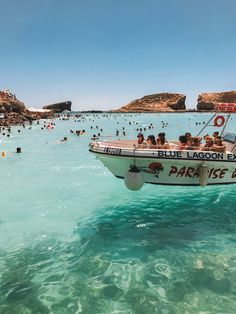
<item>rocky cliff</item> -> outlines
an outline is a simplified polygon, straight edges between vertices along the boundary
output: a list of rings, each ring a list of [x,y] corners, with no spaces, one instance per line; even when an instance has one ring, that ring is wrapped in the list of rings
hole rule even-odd
[[[5,126],[17,124],[21,124],[27,121],[30,121],[42,118],[48,118],[53,116],[53,112],[32,112],[27,109],[22,101],[18,100],[15,95],[12,94],[8,91],[0,91],[0,114],[2,114],[1,118],[0,119],[0,126]]]
[[[71,101],[64,101],[66,102],[62,102],[49,105],[44,106],[43,109],[48,109],[53,110],[54,113],[60,113],[66,110],[69,111],[71,111],[71,105],[72,105]]]
[[[17,124],[22,123],[27,120],[28,120],[26,110],[24,103],[18,100],[15,95],[12,94],[8,91],[0,91],[0,113],[3,114],[3,118],[2,116],[0,120],[0,125],[4,125],[4,126],[12,124]]]
[[[198,100],[197,109],[200,110],[214,110],[217,103],[236,103],[236,91],[228,91],[230,92],[212,93],[204,93],[198,96]]]
[[[26,108],[25,107],[24,103],[18,100],[17,99],[15,96],[9,93],[2,91],[0,91],[0,112],[3,113],[8,113],[12,112],[19,113],[24,112]]]
[[[158,94],[148,95],[141,98],[133,101],[124,106],[119,109],[115,110],[112,111],[114,112],[171,112],[177,110],[186,110],[185,103],[186,96],[182,94],[172,93],[160,93]]]

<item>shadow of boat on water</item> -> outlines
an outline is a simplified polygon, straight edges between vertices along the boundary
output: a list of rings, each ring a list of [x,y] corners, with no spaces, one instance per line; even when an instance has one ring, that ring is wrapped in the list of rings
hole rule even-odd
[[[111,206],[97,210],[97,214],[88,221],[82,224],[78,223],[75,233],[79,233],[83,243],[90,240],[94,250],[98,247],[106,251],[108,247],[116,247],[117,251],[124,249],[128,246],[131,251],[134,247],[137,253],[138,248],[152,252],[163,249],[167,246],[179,248],[182,248],[201,243],[201,249],[217,249],[218,243],[216,239],[218,235],[223,234],[228,240],[236,242],[236,199],[233,195],[229,198],[227,194],[221,197],[220,201],[215,201],[216,197],[208,198],[200,198],[190,195],[169,199],[166,195],[164,199],[152,197],[146,200],[132,200],[128,203]],[[134,256],[132,251],[131,256]]]

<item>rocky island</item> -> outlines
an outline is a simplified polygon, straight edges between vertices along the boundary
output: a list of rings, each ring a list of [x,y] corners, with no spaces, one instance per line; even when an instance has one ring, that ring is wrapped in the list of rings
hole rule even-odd
[[[113,110],[113,112],[173,112],[179,110],[184,110],[186,109],[185,102],[186,96],[182,94],[172,93],[160,93],[158,94],[154,94],[145,96],[139,99],[137,99],[131,102],[117,110]]]
[[[28,109],[26,108],[24,103],[16,98],[16,96],[8,91],[0,91],[0,125],[5,126],[17,124],[21,124],[27,121],[30,121],[46,117],[52,116],[52,113],[49,111],[44,111],[39,113],[37,112],[32,112]]]
[[[236,103],[236,91],[228,91],[226,92],[203,93],[198,96],[196,109],[188,110],[187,111],[185,103],[186,97],[184,94],[174,93],[158,93],[150,95],[147,95],[139,99],[134,100],[118,109],[109,111],[116,113],[130,113],[135,112],[139,113],[172,112],[186,112],[191,111],[200,112],[215,111],[217,103]],[[27,108],[23,102],[17,99],[15,95],[6,90],[4,91],[0,91],[0,125],[4,126],[16,124],[21,124],[25,122],[43,118],[51,118],[65,111],[71,111],[71,101],[66,101],[44,106],[43,109]],[[99,113],[105,111],[93,110],[90,113]]]
[[[64,101],[66,102],[62,102],[49,105],[43,106],[43,109],[47,109],[51,110],[55,113],[60,113],[64,111],[71,111],[71,105],[72,105],[71,101]]]
[[[226,92],[204,93],[198,96],[196,109],[187,109],[185,104],[186,96],[182,94],[172,93],[160,93],[151,95],[147,95],[139,99],[134,100],[127,104],[116,110],[112,110],[112,112],[138,112],[142,113],[147,112],[192,112],[190,111],[200,112],[215,111],[217,103],[236,103],[236,91],[230,91]]]
[[[214,111],[215,109],[215,105],[218,103],[236,103],[236,91],[227,91],[229,92],[211,93],[204,93],[198,96],[197,102],[197,110],[202,111]]]
[[[67,101],[46,106],[41,109],[27,108],[24,103],[18,99],[15,94],[12,94],[9,90],[0,91],[0,126],[6,126],[10,125],[21,124],[25,122],[40,119],[45,119],[54,117],[55,114],[63,112],[64,110],[71,111],[71,102]]]

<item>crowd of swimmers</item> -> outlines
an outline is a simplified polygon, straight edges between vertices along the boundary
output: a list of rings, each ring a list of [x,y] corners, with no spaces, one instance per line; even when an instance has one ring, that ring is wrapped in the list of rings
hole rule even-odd
[[[183,135],[179,136],[179,140],[177,148],[175,144],[174,147],[166,140],[166,137],[164,132],[158,134],[157,138],[153,135],[149,135],[145,140],[143,133],[138,133],[137,137],[138,139],[138,148],[149,149],[171,149],[173,148],[180,150],[196,150],[209,151],[222,152],[226,152],[226,147],[223,142],[221,137],[218,132],[214,132],[212,136],[206,135],[203,137],[193,136],[188,132]],[[202,143],[203,140],[206,143]]]
[[[179,136],[179,140],[178,144],[170,142],[166,139],[166,134],[163,132],[159,133],[157,137],[150,135],[145,138],[142,132],[145,132],[149,130],[150,134],[155,129],[154,125],[150,123],[144,126],[140,127],[140,122],[133,120],[128,120],[132,117],[136,115],[132,115],[128,116],[121,116],[126,122],[129,126],[134,125],[133,131],[139,132],[138,135],[138,148],[161,149],[168,149],[191,150],[200,150],[221,152],[225,152],[226,148],[219,133],[220,132],[214,132],[212,136],[207,135],[203,137],[193,136],[188,132],[186,134]],[[113,136],[120,137],[127,136],[128,130],[122,125],[115,129],[115,134],[104,135],[104,130],[100,126],[95,124],[96,125],[90,125],[90,129],[95,131],[90,140],[97,140],[101,137],[106,138],[115,137]],[[95,122],[95,118],[108,117],[109,119],[109,115],[96,116],[95,115],[91,116],[81,116],[79,120],[75,119],[71,117],[75,122],[83,123],[87,121]],[[41,124],[38,120],[36,123],[41,126],[41,129],[51,130],[55,129],[55,123],[52,121],[48,122],[44,120]],[[11,126],[0,126],[0,135],[10,137],[11,131]],[[80,130],[69,130],[69,133],[72,133],[77,136],[85,136],[87,132],[83,129]],[[65,136],[60,140],[56,143],[68,142],[69,137]],[[161,123],[160,128],[168,127],[170,125],[162,120]],[[32,121],[29,122],[30,126],[28,126],[23,123],[21,127],[31,129]],[[120,116],[112,116],[115,120]],[[18,128],[17,132],[19,133],[22,131]],[[116,124],[120,124],[120,121],[116,121]],[[204,124],[206,122],[201,122]]]
[[[79,136],[83,136],[86,135],[86,131],[84,130],[75,130],[77,131],[70,130],[70,133],[74,133]]]

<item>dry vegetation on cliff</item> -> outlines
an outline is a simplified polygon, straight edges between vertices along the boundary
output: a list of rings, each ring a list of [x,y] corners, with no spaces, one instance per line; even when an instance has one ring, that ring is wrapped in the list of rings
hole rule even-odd
[[[119,109],[113,111],[115,112],[171,112],[177,110],[186,110],[185,103],[186,96],[182,94],[172,93],[160,93],[158,94],[148,95],[143,97],[139,99],[137,99],[122,107]]]
[[[217,103],[236,103],[236,91],[227,91],[229,92],[211,93],[204,93],[198,96],[198,100],[197,109],[200,110],[214,110]]]

